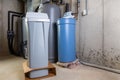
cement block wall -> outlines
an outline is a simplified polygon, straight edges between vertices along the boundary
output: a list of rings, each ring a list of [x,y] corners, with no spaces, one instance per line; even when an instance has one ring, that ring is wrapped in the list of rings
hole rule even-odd
[[[81,0],[80,11],[79,15],[80,23],[79,21],[80,39],[80,51],[79,49],[80,55],[79,53],[80,60],[85,62],[97,65],[111,68],[116,69],[120,69],[120,7],[120,0],[88,0],[88,15],[86,16],[82,16],[81,14],[84,9],[85,0]]]

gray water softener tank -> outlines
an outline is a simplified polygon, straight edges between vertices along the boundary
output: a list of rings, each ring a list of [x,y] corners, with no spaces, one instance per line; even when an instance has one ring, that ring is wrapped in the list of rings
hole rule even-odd
[[[48,67],[48,39],[49,25],[49,21],[48,17],[46,13],[41,13],[29,12],[26,14],[28,26],[28,32],[29,36],[27,37],[29,37],[28,42],[28,52],[29,54],[28,53],[29,58],[28,56],[29,60],[29,67],[32,68],[39,68]],[[47,69],[45,70],[39,70],[30,72],[30,78],[33,78],[40,77],[48,75],[48,71]]]
[[[48,14],[48,15],[50,19],[50,24],[49,37],[49,51],[48,49],[49,53],[49,61],[52,62],[56,62],[58,58],[57,59],[58,55],[57,41],[57,27],[56,23],[58,18],[60,18],[61,14],[61,12],[59,6],[55,5],[57,4],[48,3],[46,4],[44,4],[43,8],[43,12]]]

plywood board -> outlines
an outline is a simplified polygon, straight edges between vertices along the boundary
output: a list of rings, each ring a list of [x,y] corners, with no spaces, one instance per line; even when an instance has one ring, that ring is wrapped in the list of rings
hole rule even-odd
[[[27,61],[23,63],[23,68],[25,76],[25,80],[38,80],[46,78],[52,77],[56,75],[56,69],[50,62],[48,66],[48,67],[39,68],[33,69],[32,69],[28,67],[28,62]],[[29,72],[35,71],[38,70],[45,70],[43,69],[48,69],[49,73],[47,76],[45,76],[38,78],[32,78],[34,79],[30,78],[29,77]]]

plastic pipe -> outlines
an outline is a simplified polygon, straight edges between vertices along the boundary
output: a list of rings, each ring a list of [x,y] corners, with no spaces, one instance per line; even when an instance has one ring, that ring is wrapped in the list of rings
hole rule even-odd
[[[120,74],[120,70],[108,68],[106,67],[100,66],[93,64],[88,63],[81,61],[80,62],[81,64],[93,67],[101,69],[112,72],[119,74]]]
[[[88,15],[88,0],[85,0],[85,8],[82,13],[82,16],[84,16]]]
[[[14,22],[14,17],[22,17],[23,16],[23,13],[14,12],[14,11],[8,11],[8,31],[7,30],[8,46],[11,53],[12,54],[16,56],[21,56],[15,52],[15,50],[13,49],[13,39],[14,39],[13,22]],[[11,15],[12,15],[12,20],[11,20]],[[11,22],[12,21],[12,22]]]
[[[88,15],[88,0],[86,0],[85,4],[86,2],[85,7],[86,11],[86,15]]]

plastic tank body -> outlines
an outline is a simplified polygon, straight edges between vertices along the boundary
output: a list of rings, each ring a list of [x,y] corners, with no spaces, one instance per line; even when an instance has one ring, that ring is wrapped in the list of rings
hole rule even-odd
[[[58,58],[59,62],[71,62],[75,60],[76,58],[76,54],[75,39],[75,26],[76,20],[73,18],[60,18],[57,23],[58,25]]]
[[[46,3],[48,4],[44,4],[43,11],[45,13],[47,13],[50,19],[50,23],[49,36],[49,42],[48,40],[49,44],[49,61],[52,62],[56,62],[58,58],[57,59],[58,54],[57,56],[58,52],[57,48],[58,50],[57,45],[57,24],[56,23],[58,19],[59,17],[60,19],[61,13],[59,6],[55,5],[56,4]]]
[[[28,42],[28,54],[29,52],[28,58],[29,56],[28,61],[28,66],[31,68],[40,68],[47,67],[48,65],[48,38],[49,24],[50,22],[47,15],[48,14],[42,13],[28,12],[26,15],[28,26],[28,34],[29,32],[28,36],[29,34],[28,39],[29,37]],[[35,78],[44,76],[48,75],[48,70],[47,69],[43,70],[31,71],[29,75],[30,78]]]

